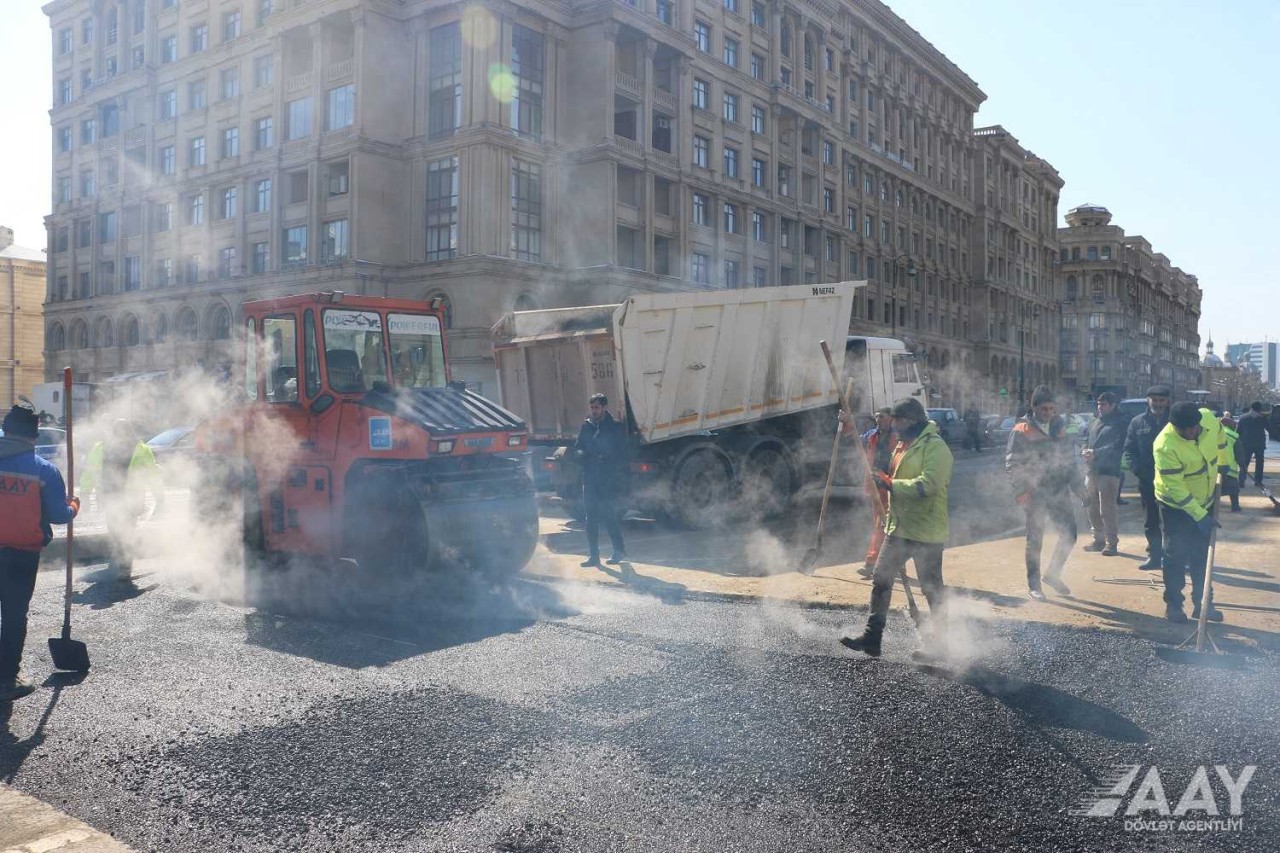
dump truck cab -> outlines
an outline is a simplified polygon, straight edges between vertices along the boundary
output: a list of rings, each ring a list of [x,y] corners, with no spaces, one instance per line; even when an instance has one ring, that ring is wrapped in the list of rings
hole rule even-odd
[[[364,566],[395,565],[410,569],[449,560],[487,569],[518,570],[532,554],[538,528],[532,486],[518,458],[525,450],[528,430],[521,419],[450,379],[442,314],[428,303],[411,300],[349,296],[339,291],[247,302],[243,310],[244,404],[200,425],[197,446],[232,463],[223,467],[230,485],[242,492],[246,548],[252,551],[354,557]]]

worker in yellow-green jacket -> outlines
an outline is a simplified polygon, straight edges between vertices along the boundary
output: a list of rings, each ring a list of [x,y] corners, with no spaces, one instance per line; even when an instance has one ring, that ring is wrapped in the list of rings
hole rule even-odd
[[[1215,484],[1220,468],[1226,466],[1226,440],[1221,426],[1208,410],[1201,410],[1192,402],[1180,402],[1171,407],[1169,422],[1158,435],[1153,446],[1155,466],[1154,492],[1161,509],[1164,534],[1164,596],[1167,620],[1182,623],[1189,621],[1182,608],[1185,579],[1190,574],[1194,602],[1192,618],[1199,619],[1211,534],[1218,523],[1215,518]],[[1223,616],[1212,604],[1212,595],[1206,619],[1222,622]]]
[[[155,501],[155,512],[159,512],[164,503],[164,492],[159,468],[152,449],[138,438],[129,422],[119,418],[112,425],[107,437],[93,446],[88,455],[79,482],[79,490],[83,496],[96,491],[105,514],[112,547],[110,568],[118,580],[127,581],[131,578],[133,561],[138,549],[138,524],[145,510],[145,494],[151,492]]]

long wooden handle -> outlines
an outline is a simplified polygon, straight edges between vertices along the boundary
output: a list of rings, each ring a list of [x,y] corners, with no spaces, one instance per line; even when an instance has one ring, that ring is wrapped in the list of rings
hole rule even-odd
[[[872,471],[872,465],[866,454],[866,450],[858,436],[857,444],[860,452],[854,455],[865,463],[863,474],[864,484],[870,492],[878,513],[883,516],[885,509],[883,500],[873,478]],[[849,423],[854,426],[856,437],[856,427],[846,394],[841,389],[841,385],[827,341],[821,340],[820,345],[834,385],[840,394],[840,405]]]
[[[72,367],[64,367],[63,378],[64,425],[66,437],[67,477],[66,487],[68,499],[74,494],[74,468],[75,464],[73,430],[73,411],[72,396],[73,374]],[[67,523],[66,558],[66,572],[64,592],[64,617],[62,629],[62,639],[70,639],[70,622],[72,595],[73,569],[74,517]]]
[[[833,484],[834,476],[839,457],[839,450],[841,442],[841,430],[838,425],[833,444],[831,457],[821,502],[819,515],[817,541],[820,547],[824,526],[825,516]],[[846,394],[851,393],[853,379],[849,378],[847,383]]]

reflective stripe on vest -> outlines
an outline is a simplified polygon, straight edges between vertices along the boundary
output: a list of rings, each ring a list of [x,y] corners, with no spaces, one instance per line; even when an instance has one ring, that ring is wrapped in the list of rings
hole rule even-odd
[[[41,496],[42,484],[39,477],[0,471],[0,517],[5,518],[5,524],[0,527],[0,547],[7,547],[21,550],[38,551],[44,546],[44,535],[41,525],[42,511]]]

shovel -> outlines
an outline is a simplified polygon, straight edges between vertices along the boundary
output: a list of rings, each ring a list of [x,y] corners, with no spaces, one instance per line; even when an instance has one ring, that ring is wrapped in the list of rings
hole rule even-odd
[[[85,642],[71,639],[71,617],[73,566],[73,520],[67,523],[66,558],[66,571],[64,593],[64,616],[60,638],[49,638],[48,643],[55,670],[86,673],[91,666]],[[68,497],[72,494],[74,487],[74,457],[72,414],[72,368],[66,367],[63,373],[67,468],[67,483]]]
[[[871,460],[867,457],[865,447],[858,441],[859,452],[853,455],[862,462],[864,487],[870,494],[880,517],[885,517],[885,507],[883,498],[873,479]],[[909,583],[904,566],[899,569],[899,577],[902,583],[910,615],[918,630],[921,626],[922,618]],[[839,387],[838,376],[828,343],[822,339],[820,345],[833,382]],[[854,422],[848,399],[852,392],[852,378],[840,400],[841,407],[849,421]]]
[[[1268,498],[1272,505],[1272,509],[1273,513],[1280,514],[1280,501],[1276,498],[1271,489],[1261,485],[1255,481],[1255,484],[1264,496]]]
[[[815,545],[807,551],[802,560],[798,570],[801,574],[810,575],[815,571],[822,554],[822,542],[825,516],[833,483],[834,475],[837,465],[842,434],[842,428],[837,425],[824,491],[822,497]],[[842,401],[842,405],[852,391],[853,379],[849,377]]]

